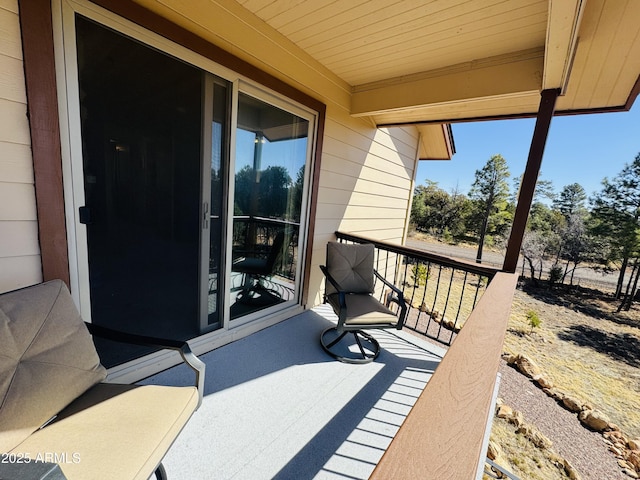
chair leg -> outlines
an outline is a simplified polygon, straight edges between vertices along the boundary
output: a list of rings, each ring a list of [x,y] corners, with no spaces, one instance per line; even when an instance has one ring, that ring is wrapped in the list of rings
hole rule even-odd
[[[380,347],[376,339],[369,334],[361,330],[343,332],[338,335],[336,327],[330,327],[322,332],[321,337],[321,344],[324,351],[334,358],[344,363],[359,364],[369,363],[375,360],[378,356],[380,352]],[[353,334],[355,342],[348,345],[346,342],[340,343],[348,333]],[[349,346],[355,344],[360,353],[350,351]],[[329,341],[330,336],[329,332],[334,332],[337,337]],[[369,348],[365,348],[363,341],[371,345]],[[347,353],[345,356],[338,351]]]
[[[159,480],[167,480],[167,477],[166,472],[162,464],[163,463],[160,463],[157,468],[155,472],[156,479]]]

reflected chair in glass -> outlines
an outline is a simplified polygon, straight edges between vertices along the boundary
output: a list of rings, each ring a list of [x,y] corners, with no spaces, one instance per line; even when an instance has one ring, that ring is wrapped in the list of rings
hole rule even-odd
[[[267,288],[264,284],[266,280],[275,274],[275,268],[284,255],[284,250],[288,247],[287,236],[284,230],[276,235],[272,244],[266,257],[243,257],[232,264],[232,272],[241,273],[244,275],[243,284],[243,288],[239,295],[238,301],[246,303],[254,301],[268,301],[263,297],[271,298],[280,296],[275,290]]]
[[[324,298],[326,303],[330,304],[338,318],[337,325],[324,330],[321,336],[321,345],[328,354],[344,363],[369,363],[376,359],[380,352],[380,346],[376,339],[364,330],[377,329],[402,329],[407,313],[407,305],[401,290],[389,282],[374,269],[374,244],[346,244],[330,241],[327,245],[326,266],[320,265],[321,269],[327,279]],[[376,279],[380,280],[386,288],[384,292],[385,304],[374,298]],[[398,313],[389,308],[392,303],[398,305]],[[347,341],[349,333],[353,336],[353,342]]]

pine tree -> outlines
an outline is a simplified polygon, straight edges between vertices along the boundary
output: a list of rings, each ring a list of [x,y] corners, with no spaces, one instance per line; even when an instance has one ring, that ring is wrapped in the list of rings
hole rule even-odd
[[[553,203],[553,207],[558,210],[567,218],[571,216],[572,214],[585,211],[585,203],[587,199],[587,195],[583,187],[577,183],[573,183],[564,187]]]
[[[510,175],[506,161],[500,154],[491,157],[482,169],[475,172],[475,179],[469,195],[471,199],[475,200],[481,222],[479,230],[479,241],[476,261],[480,263],[482,259],[482,252],[487,233],[499,233],[506,228],[510,219],[506,209],[509,196],[509,186],[506,180]]]
[[[592,214],[595,221],[594,233],[608,239],[611,249],[609,261],[621,261],[620,271],[616,293],[616,298],[620,297],[623,287],[624,278],[629,260],[639,255],[640,251],[640,152],[631,164],[626,164],[621,172],[611,181],[606,178],[602,181],[603,189],[592,198],[593,207]]]

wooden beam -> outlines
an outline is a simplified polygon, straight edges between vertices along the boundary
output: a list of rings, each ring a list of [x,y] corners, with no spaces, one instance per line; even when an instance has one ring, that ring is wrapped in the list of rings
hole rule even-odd
[[[18,0],[23,50],[24,66],[36,194],[38,225],[43,277],[45,281],[53,279],[61,279],[69,286],[69,272],[62,173],[62,163],[54,57],[51,0]]]
[[[542,79],[544,52],[538,48],[506,56],[495,57],[462,64],[436,71],[418,74],[371,84],[356,86],[352,95],[351,112],[352,116],[364,116],[377,115],[387,112],[400,112],[430,105],[439,104],[458,103],[463,100],[488,98],[516,97],[521,94],[529,94],[540,91]]]
[[[421,394],[371,476],[370,480],[396,480],[435,479],[444,480],[475,479],[478,467],[487,455],[482,446],[492,403],[494,387],[517,279],[517,275],[500,272],[493,279]]]
[[[529,213],[532,203],[536,185],[539,174],[545,146],[551,121],[555,110],[556,101],[560,91],[559,89],[543,90],[541,100],[527,163],[520,188],[516,210],[502,270],[509,272],[515,272],[517,265],[523,238]]]
[[[543,90],[548,89],[560,88],[563,93],[568,81],[577,45],[578,32],[583,11],[587,2],[586,0],[550,0],[547,28],[544,65]]]

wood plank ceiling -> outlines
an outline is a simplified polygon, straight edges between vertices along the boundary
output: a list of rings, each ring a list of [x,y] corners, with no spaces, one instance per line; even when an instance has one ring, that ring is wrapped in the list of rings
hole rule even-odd
[[[627,107],[637,93],[637,83],[640,73],[640,0],[281,0],[236,0],[246,8],[352,86],[352,115],[373,117],[378,124],[393,124],[447,121],[462,119],[536,114],[540,91],[547,88],[560,88],[564,91],[557,104],[557,111],[578,111]]]

